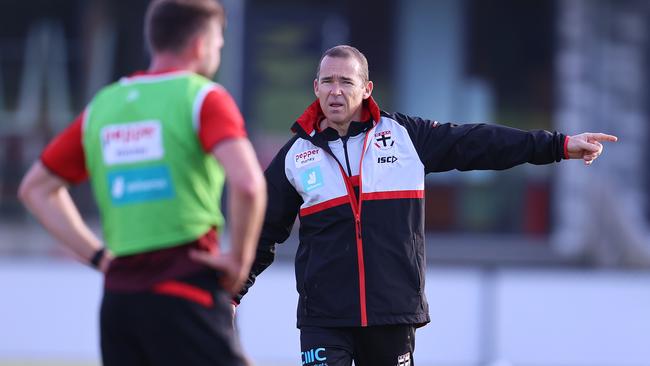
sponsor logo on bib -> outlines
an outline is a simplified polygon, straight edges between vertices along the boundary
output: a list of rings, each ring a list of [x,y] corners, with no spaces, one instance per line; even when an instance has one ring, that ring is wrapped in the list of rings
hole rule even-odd
[[[160,121],[154,120],[129,123],[108,125],[102,128],[100,134],[103,157],[106,165],[111,165],[133,163],[161,159],[164,155],[164,151],[162,137],[162,126]]]
[[[108,174],[109,194],[113,204],[118,205],[137,203],[172,198],[174,194],[173,184],[167,167],[163,166],[157,166],[143,168],[113,171]]]

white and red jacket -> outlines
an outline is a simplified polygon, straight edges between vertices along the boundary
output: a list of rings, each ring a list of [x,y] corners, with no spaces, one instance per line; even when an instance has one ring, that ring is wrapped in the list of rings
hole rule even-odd
[[[256,258],[248,281],[236,301],[240,300],[261,272],[273,262],[276,243],[286,241],[297,214],[300,218],[299,243],[295,261],[297,288],[299,293],[298,326],[340,327],[397,324],[424,324],[430,321],[424,289],[425,259],[424,220],[424,179],[426,173],[452,170],[505,169],[524,163],[545,164],[561,160],[565,154],[566,136],[545,131],[524,131],[496,125],[478,124],[446,124],[380,111],[373,98],[364,101],[364,122],[351,122],[347,136],[341,137],[331,128],[319,132],[317,126],[323,117],[318,101],[314,102],[293,125],[295,135],[279,152],[266,170],[269,202]]]

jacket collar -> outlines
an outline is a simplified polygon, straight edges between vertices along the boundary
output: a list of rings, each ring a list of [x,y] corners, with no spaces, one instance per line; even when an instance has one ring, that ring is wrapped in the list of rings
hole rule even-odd
[[[324,115],[317,98],[303,113],[292,126],[291,131],[302,136],[313,136],[316,132],[320,131],[318,126]],[[373,126],[377,124],[380,118],[380,109],[372,97],[363,100],[361,121],[373,121]]]
[[[370,123],[371,121],[369,115],[363,122],[352,121],[348,128],[347,134],[344,136],[340,136],[338,132],[334,128],[329,127],[317,133],[318,136],[327,141],[335,141],[339,139],[346,140],[351,137],[364,133],[375,125]]]

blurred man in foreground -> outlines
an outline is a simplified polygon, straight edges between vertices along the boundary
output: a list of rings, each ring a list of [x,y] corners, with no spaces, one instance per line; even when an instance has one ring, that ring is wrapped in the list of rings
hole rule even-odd
[[[126,77],[98,92],[78,118],[49,144],[24,178],[19,191],[20,198],[46,229],[73,251],[81,260],[106,273],[101,313],[101,346],[104,365],[245,365],[232,327],[229,298],[239,291],[253,260],[266,202],[265,181],[246,133],[242,116],[228,91],[211,80],[219,66],[225,20],[223,8],[215,0],[155,0],[147,10],[145,33],[153,58],[149,70]],[[105,243],[101,242],[84,223],[68,193],[67,185],[82,182],[89,177],[100,210]],[[229,191],[228,214],[232,247],[229,253],[220,253],[218,235],[224,223],[220,208],[221,191],[227,177]]]

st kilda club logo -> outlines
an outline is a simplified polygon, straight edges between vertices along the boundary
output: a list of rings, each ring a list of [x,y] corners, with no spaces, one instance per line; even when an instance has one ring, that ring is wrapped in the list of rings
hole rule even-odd
[[[385,130],[387,131],[382,131],[374,133],[374,145],[381,150],[387,150],[391,149],[394,145],[395,141],[392,137],[391,131],[389,130]]]

